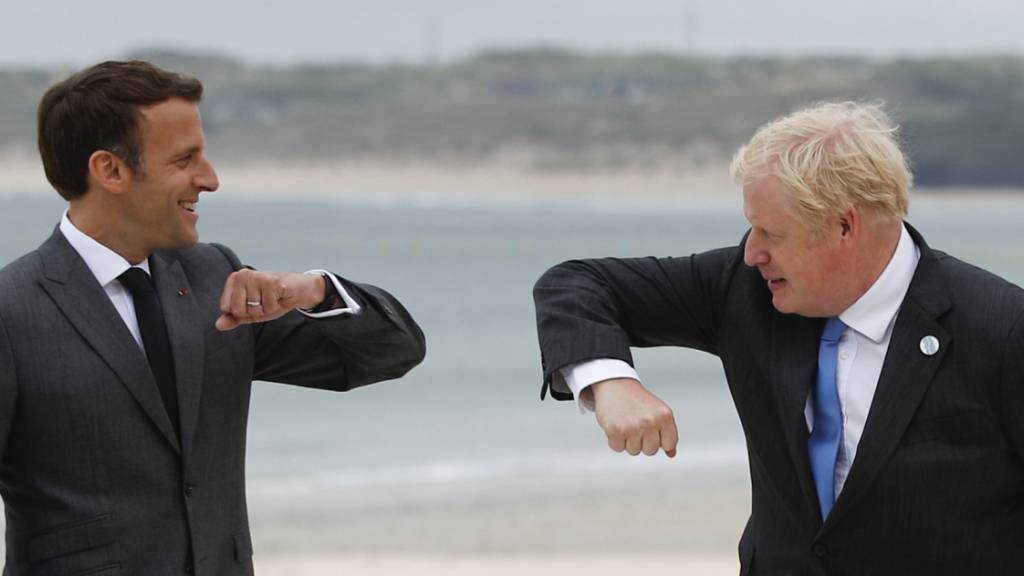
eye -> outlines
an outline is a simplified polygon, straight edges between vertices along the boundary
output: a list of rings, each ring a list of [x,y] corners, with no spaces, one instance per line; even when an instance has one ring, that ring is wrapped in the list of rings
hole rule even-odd
[[[176,160],[176,163],[179,167],[184,168],[188,166],[191,162],[194,156],[193,152],[181,157]]]

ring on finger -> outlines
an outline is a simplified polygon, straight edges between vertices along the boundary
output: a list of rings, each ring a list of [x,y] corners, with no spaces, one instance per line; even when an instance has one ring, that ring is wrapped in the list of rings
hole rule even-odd
[[[245,302],[248,307],[258,307],[262,305],[261,301],[259,300],[249,300]]]

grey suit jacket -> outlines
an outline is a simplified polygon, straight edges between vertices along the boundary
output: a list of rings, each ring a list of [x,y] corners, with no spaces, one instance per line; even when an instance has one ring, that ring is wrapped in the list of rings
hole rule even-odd
[[[180,409],[180,442],[166,413],[147,361],[95,277],[58,231],[44,245],[0,270],[0,488],[5,504],[7,559],[4,575],[166,575],[191,573],[215,576],[252,574],[252,550],[245,499],[245,441],[251,382],[255,379],[341,391],[402,375],[424,358],[424,335],[398,301],[378,288],[350,283],[365,308],[360,315],[312,320],[294,312],[274,321],[219,333],[214,327],[225,277],[242,265],[224,246],[200,244],[186,250],[155,253],[150,260],[173,350]]]
[[[746,436],[752,489],[751,516],[739,544],[742,574],[833,575],[908,575],[1021,574],[1024,563],[1024,291],[998,277],[929,248],[919,234],[908,226],[922,257],[899,312],[866,425],[848,479],[826,522],[822,521],[808,458],[804,407],[815,376],[817,349],[824,321],[777,313],[760,273],[742,264],[743,245],[682,258],[574,261],[553,268],[537,282],[535,294],[546,389],[562,366],[593,358],[617,358],[631,363],[630,346],[686,346],[719,355]],[[940,349],[933,355],[923,354],[919,341],[930,334],[940,340]],[[570,396],[552,389],[558,399]]]

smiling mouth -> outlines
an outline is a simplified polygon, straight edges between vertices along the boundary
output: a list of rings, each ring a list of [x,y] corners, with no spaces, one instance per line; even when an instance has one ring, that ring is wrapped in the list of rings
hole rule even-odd
[[[767,279],[768,287],[773,290],[778,289],[783,287],[787,282],[785,278],[778,278],[774,279]]]
[[[197,201],[181,201],[177,204],[187,211],[194,213],[196,207]]]

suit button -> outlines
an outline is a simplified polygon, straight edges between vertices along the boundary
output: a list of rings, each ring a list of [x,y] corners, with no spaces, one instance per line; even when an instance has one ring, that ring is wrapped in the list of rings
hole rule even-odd
[[[190,484],[191,485],[186,485],[184,491],[186,497],[191,497],[193,494],[195,486]]]
[[[185,565],[184,570],[186,574],[193,574],[194,571],[193,566],[191,561],[187,561]]]
[[[821,543],[818,543],[813,546],[813,552],[817,557],[822,558],[828,554],[828,550],[827,546]]]

